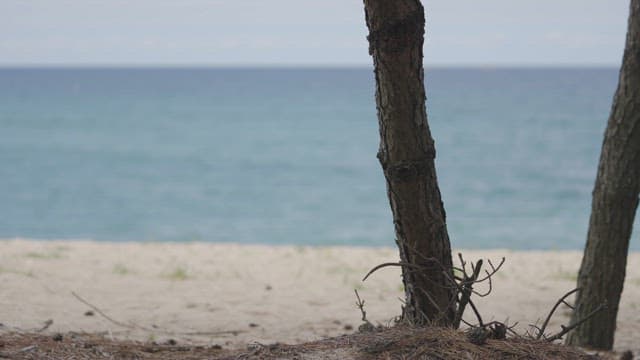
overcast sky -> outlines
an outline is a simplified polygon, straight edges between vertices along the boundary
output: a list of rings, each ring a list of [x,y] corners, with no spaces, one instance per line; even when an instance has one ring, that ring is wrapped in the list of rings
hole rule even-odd
[[[362,0],[23,0],[0,0],[0,65],[232,65],[236,66],[269,65],[368,65],[372,62],[367,54],[366,31]],[[628,11],[628,0],[424,0],[427,19],[425,58],[426,64],[453,65],[619,65],[622,56]]]

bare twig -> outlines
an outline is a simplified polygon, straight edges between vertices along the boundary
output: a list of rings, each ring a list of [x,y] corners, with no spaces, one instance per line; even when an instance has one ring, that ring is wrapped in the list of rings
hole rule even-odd
[[[472,290],[473,294],[477,295],[479,297],[485,297],[489,295],[492,291],[493,290],[492,285],[492,283],[491,276],[488,280],[488,288],[486,292],[484,293],[479,293],[478,291],[474,290]]]
[[[364,307],[365,301],[360,299],[357,289],[354,289],[355,294],[357,298],[356,305],[360,310],[362,315],[362,321],[365,322],[369,322],[366,317],[366,312],[364,309]]]
[[[453,327],[458,328],[465,309],[470,300],[473,290],[473,285],[479,275],[483,263],[480,259],[475,265],[471,262],[471,267],[473,271],[472,275],[470,277],[466,272],[465,265],[466,263],[463,259],[462,255],[459,253],[458,255],[462,265],[463,271],[464,269],[463,279],[458,289],[460,296],[458,303],[458,308],[455,315]],[[472,306],[477,316],[481,326],[482,326],[482,321],[474,304]]]
[[[476,280],[476,284],[477,283],[483,282],[489,279],[499,271],[505,262],[505,257],[502,257],[502,258],[498,266],[494,266],[490,260],[487,261],[492,269],[492,272],[486,271],[486,276],[483,278]]]
[[[575,307],[572,305],[568,303],[564,300],[561,302],[566,306],[573,310],[575,310]]]
[[[458,253],[458,257],[460,261],[461,265],[461,268],[459,269],[462,273],[466,273],[466,262],[463,258],[462,253]]]
[[[565,334],[576,328],[594,316],[599,312],[607,308],[606,303],[602,303],[586,316],[584,318],[577,321],[569,326],[561,325],[561,331],[545,339],[549,342],[551,342],[562,338]]]
[[[155,333],[160,333],[168,335],[205,335],[209,336],[214,335],[225,335],[230,334],[235,336],[235,335],[246,332],[242,330],[207,331],[203,332],[173,332],[162,329],[145,327],[140,325],[123,323],[112,318],[103,311],[80,296],[76,293],[72,291],[71,294],[78,300],[89,307],[112,323],[118,326],[130,329],[135,329]],[[43,330],[52,324],[50,324],[41,330]]]
[[[388,262],[390,263],[386,263],[380,264],[371,269],[364,277],[361,281],[365,281],[371,274],[380,269],[385,267],[392,266],[396,266],[413,268],[417,270],[423,270],[423,267],[422,267],[418,265],[405,262]]]
[[[430,294],[425,290],[421,288],[417,289],[422,292],[427,298],[431,304],[433,306],[437,309],[438,313],[438,315],[433,321],[434,323],[439,321],[444,317],[446,313],[442,310]],[[426,314],[422,313],[424,319],[429,320],[428,316]]]
[[[477,308],[471,299],[469,299],[468,303],[471,307],[474,313],[475,314],[479,324],[479,326],[485,326],[483,323],[481,316]]]
[[[463,319],[461,319],[461,322],[468,326],[469,327],[473,327],[476,326],[472,324]]]
[[[106,319],[116,325],[127,328],[132,329],[136,328],[136,326],[128,324],[123,323],[112,318],[106,314],[100,309],[87,301],[74,292],[72,290],[71,294],[78,300],[84,304],[88,306],[98,313]]]
[[[520,333],[519,335],[515,330],[513,330],[518,324],[518,322],[515,322],[512,326],[509,327],[508,326],[506,330],[513,335],[519,337],[521,337]]]
[[[540,328],[538,329],[538,333],[536,337],[538,340],[544,336],[544,331],[545,331],[548,324],[554,313],[560,304],[565,303],[565,299],[576,292],[580,290],[580,288],[576,288],[568,292],[559,299],[552,308],[547,317]]]
[[[52,325],[54,321],[51,319],[49,319],[44,322],[43,327],[35,331],[38,333],[44,332],[47,329]]]
[[[537,334],[542,333],[541,329],[540,327],[536,325],[537,323],[537,321],[536,320],[536,324],[529,324],[529,327],[536,330],[536,334],[535,336],[537,339]],[[533,336],[528,329],[525,334],[527,337],[534,338],[534,334]]]

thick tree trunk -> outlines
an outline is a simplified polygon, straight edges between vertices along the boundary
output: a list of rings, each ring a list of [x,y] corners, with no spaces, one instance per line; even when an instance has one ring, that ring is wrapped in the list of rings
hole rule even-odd
[[[567,339],[568,344],[601,349],[612,349],[619,302],[622,293],[629,241],[637,205],[640,188],[640,0],[632,0],[631,3],[625,51],[619,77],[619,81],[605,135],[592,202],[592,209],[586,246],[578,278],[579,292],[571,322],[584,318],[600,304],[606,301],[607,309],[602,311],[572,332]]]
[[[424,10],[419,0],[364,0],[366,21],[369,31],[369,51],[373,58],[376,82],[376,100],[381,141],[378,156],[386,179],[388,195],[393,215],[397,243],[402,261],[422,267],[424,271],[416,271],[415,267],[403,267],[403,280],[405,287],[406,302],[403,311],[403,318],[415,324],[451,325],[455,310],[455,294],[443,271],[451,272],[452,265],[450,243],[446,227],[445,214],[437,181],[434,163],[435,149],[427,122],[423,73]]]

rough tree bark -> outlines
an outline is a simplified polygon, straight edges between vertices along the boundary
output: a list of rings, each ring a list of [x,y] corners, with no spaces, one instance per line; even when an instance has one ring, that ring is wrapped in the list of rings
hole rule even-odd
[[[419,0],[364,0],[366,22],[369,30],[369,53],[373,58],[376,83],[376,101],[381,139],[378,155],[386,179],[388,196],[393,214],[397,244],[399,248],[401,261],[421,267],[425,270],[416,271],[416,267],[403,267],[403,278],[406,300],[402,314],[402,318],[414,324],[452,325],[455,311],[455,293],[442,269],[450,273],[452,264],[450,243],[446,227],[445,214],[437,181],[434,163],[435,149],[427,121],[423,70],[424,10]]]
[[[607,308],[573,331],[566,340],[568,344],[601,349],[612,349],[618,308],[623,286],[629,241],[637,205],[640,188],[640,0],[631,0],[627,37],[621,70],[610,116],[604,138],[592,202],[592,209],[586,246],[578,278],[579,292],[576,301],[576,308],[572,316],[572,322],[585,317],[605,300]]]

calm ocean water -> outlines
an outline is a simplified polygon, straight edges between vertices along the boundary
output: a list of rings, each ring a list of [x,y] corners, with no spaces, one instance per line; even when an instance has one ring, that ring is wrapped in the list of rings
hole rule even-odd
[[[372,71],[364,69],[2,69],[0,79],[0,238],[86,238],[117,241],[138,240],[202,241],[283,244],[394,245],[391,215],[386,197],[384,178],[375,156],[378,144]],[[603,133],[617,79],[617,69],[427,69],[428,116],[437,148],[437,167],[453,246],[466,248],[579,249],[584,245],[590,208],[590,199]],[[631,248],[640,248],[636,235]]]

